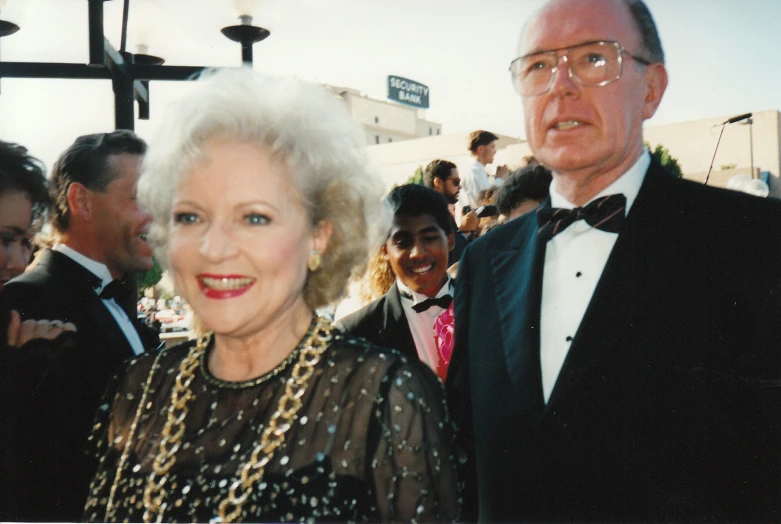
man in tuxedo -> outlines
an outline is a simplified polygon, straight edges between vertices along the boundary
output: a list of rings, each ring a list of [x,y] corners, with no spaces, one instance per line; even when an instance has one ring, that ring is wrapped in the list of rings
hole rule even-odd
[[[473,455],[473,475],[467,470],[467,493],[479,496],[479,509],[467,498],[466,517],[489,521],[539,521],[778,520],[781,466],[779,381],[781,297],[781,204],[674,178],[652,160],[643,145],[642,124],[655,113],[668,83],[662,48],[651,14],[641,0],[550,0],[526,24],[511,75],[523,101],[527,141],[538,160],[554,172],[549,199],[537,212],[526,214],[470,244],[463,255],[455,291],[456,343],[447,384],[450,408],[459,427],[461,444]]]
[[[135,320],[135,298],[123,279],[152,266],[152,252],[146,238],[151,219],[137,204],[135,195],[145,143],[130,131],[116,131],[79,137],[58,159],[51,173],[49,187],[54,205],[51,223],[56,239],[54,246],[43,253],[34,269],[8,282],[1,297],[5,307],[17,310],[23,318],[54,318],[75,324],[78,329],[74,346],[53,354],[44,373],[29,378],[38,382],[27,399],[26,416],[13,431],[25,431],[27,448],[18,452],[16,482],[18,508],[11,509],[12,520],[80,521],[89,481],[94,471],[85,453],[93,419],[108,380],[124,360],[159,346],[158,335]]]
[[[386,198],[394,210],[393,224],[386,241],[381,249],[396,278],[395,282],[383,296],[354,313],[343,318],[337,325],[342,329],[379,345],[399,350],[404,355],[422,361],[443,378],[449,361],[440,356],[435,340],[434,325],[437,317],[447,310],[452,300],[452,285],[447,273],[448,252],[452,249],[454,232],[451,227],[450,216],[445,197],[433,190],[414,183],[395,188]]]

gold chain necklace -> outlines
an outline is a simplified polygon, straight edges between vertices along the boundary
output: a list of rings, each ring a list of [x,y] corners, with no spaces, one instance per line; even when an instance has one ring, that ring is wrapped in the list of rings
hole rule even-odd
[[[259,443],[254,447],[249,460],[241,467],[239,477],[229,488],[228,498],[219,504],[219,522],[230,522],[241,516],[242,506],[250,496],[253,484],[260,480],[275,451],[284,443],[284,438],[302,404],[302,398],[306,391],[308,382],[317,364],[332,338],[333,324],[319,316],[311,335],[303,342],[299,357],[285,385],[285,390],[267,426],[262,432]],[[205,351],[209,336],[200,338],[181,363],[175,382],[158,452],[153,463],[153,469],[148,478],[143,498],[145,507],[144,522],[161,522],[166,508],[164,488],[168,481],[168,473],[175,463],[175,454],[180,449],[185,428],[184,421],[188,411],[187,402],[195,397],[190,388],[201,354]],[[142,410],[139,406],[123,455],[129,452],[132,437]],[[118,470],[112,490],[112,495],[121,474]],[[153,366],[144,394],[148,388],[154,368]],[[121,465],[127,460],[119,460]]]

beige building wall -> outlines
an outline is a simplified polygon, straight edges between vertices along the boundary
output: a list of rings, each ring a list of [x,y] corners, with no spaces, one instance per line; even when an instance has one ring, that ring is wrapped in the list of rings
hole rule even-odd
[[[422,137],[440,135],[442,126],[438,123],[425,119],[425,112],[415,108],[389,101],[370,98],[354,89],[325,85],[325,87],[334,93],[344,102],[353,118],[364,128],[367,145],[391,143]]]
[[[756,174],[763,172],[769,173],[770,196],[781,198],[781,185],[778,178],[781,173],[781,112],[774,110],[753,112],[751,127],[745,123],[736,123],[726,125],[713,162],[713,169],[710,176],[709,185],[724,187],[731,176],[742,173],[750,174],[752,141],[753,134],[753,162]],[[660,143],[669,150],[671,155],[678,159],[686,178],[702,182],[705,178],[716,148],[721,128],[720,124],[734,115],[727,115],[714,118],[645,128],[643,137],[654,147]],[[722,166],[735,166],[723,171]]]
[[[452,161],[461,167],[469,160],[466,143],[467,132],[420,138],[399,143],[386,143],[368,148],[370,157],[380,169],[388,186],[403,183],[420,166],[424,166],[433,159],[440,158]],[[728,115],[709,119],[644,128],[644,138],[654,149],[659,143],[667,148],[672,156],[678,159],[686,178],[703,182],[713,156],[720,128],[719,124],[732,116]],[[770,195],[781,199],[781,112],[775,110],[753,112],[751,131],[753,135],[753,152],[755,175],[766,172],[769,177]],[[727,182],[733,175],[750,173],[752,140],[749,133],[749,126],[741,122],[725,126],[708,185],[726,187]],[[497,144],[497,153],[494,164],[487,169],[490,175],[497,165],[507,164],[511,169],[523,165],[523,158],[532,154],[528,144],[522,139],[502,135]],[[735,168],[727,169],[721,167],[735,164]]]

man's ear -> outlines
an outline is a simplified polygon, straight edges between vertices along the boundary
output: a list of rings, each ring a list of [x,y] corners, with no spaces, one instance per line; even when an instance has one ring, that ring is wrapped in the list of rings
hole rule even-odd
[[[445,180],[442,179],[438,177],[433,177],[433,189],[441,193],[445,192],[444,191]]]
[[[668,82],[668,76],[664,64],[657,63],[646,66],[646,89],[643,112],[643,118],[647,120],[651,118],[655,113],[661,101],[666,89]]]
[[[455,233],[452,231],[447,235],[448,251],[449,253],[454,248],[455,240],[454,242],[455,237]]]
[[[67,199],[71,214],[80,217],[84,220],[88,221],[92,220],[93,211],[92,200],[92,192],[82,184],[73,181],[70,185],[67,191]]]

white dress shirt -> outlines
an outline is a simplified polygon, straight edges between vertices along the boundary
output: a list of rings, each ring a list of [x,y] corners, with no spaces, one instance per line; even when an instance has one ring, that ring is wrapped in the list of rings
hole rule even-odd
[[[617,238],[618,234],[603,231],[592,227],[585,220],[578,220],[547,242],[542,283],[540,342],[540,352],[543,390],[545,401],[549,399],[562,366]],[[626,212],[628,213],[639,191],[651,160],[649,152],[645,149],[636,163],[625,173],[591,200],[613,194],[623,194],[626,198]],[[555,180],[550,185],[551,207],[572,209],[578,207],[567,200],[557,191]]]
[[[470,158],[469,163],[459,170],[459,174],[461,178],[461,187],[459,197],[460,209],[469,204],[475,210],[478,206],[477,200],[480,192],[491,187],[491,183],[488,176],[484,165],[475,158]]]
[[[417,313],[412,309],[413,305],[424,301],[430,297],[415,292],[398,280],[396,282],[400,292],[401,304],[409,326],[420,360],[436,373],[439,360],[439,355],[435,340],[434,326],[436,319],[446,310],[433,304],[428,310]],[[452,287],[452,281],[449,279],[442,287],[434,298],[438,298],[447,295],[453,296]]]
[[[61,243],[58,243],[53,246],[52,250],[67,256],[101,279],[103,284],[94,291],[99,295],[106,286],[114,280],[111,275],[108,269],[105,265],[90,258]],[[101,299],[117,323],[127,339],[135,354],[140,356],[144,351],[143,344],[134,326],[123,308],[112,299]],[[76,327],[81,330],[81,325]]]

